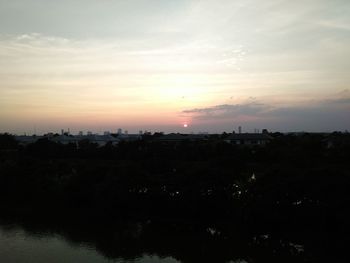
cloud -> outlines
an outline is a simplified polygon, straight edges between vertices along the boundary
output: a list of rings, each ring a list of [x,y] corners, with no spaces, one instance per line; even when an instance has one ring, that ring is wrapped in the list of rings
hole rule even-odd
[[[330,100],[325,100],[324,103],[329,105],[330,106],[339,105],[343,104],[344,105],[350,105],[350,97],[348,98],[342,98]]]
[[[318,24],[318,25],[335,30],[341,30],[350,31],[350,28],[349,21],[343,21],[331,20],[327,20],[325,21],[320,21]]]
[[[341,130],[350,128],[350,96],[346,97],[340,97],[328,99],[312,100],[302,102],[297,105],[287,104],[275,105],[271,103],[266,103],[255,101],[250,101],[239,104],[225,104],[208,107],[185,110],[182,113],[193,118],[194,121],[215,122],[221,122],[223,126],[225,122],[231,123],[234,122],[250,127],[266,127],[277,130],[288,131],[293,130],[328,131],[337,129]]]
[[[231,116],[252,115],[256,115],[261,114],[266,111],[270,108],[269,106],[258,102],[249,102],[245,104],[225,104],[204,108],[197,108],[188,110],[184,110],[183,113],[188,114],[194,115],[197,117],[206,117],[213,118]]]

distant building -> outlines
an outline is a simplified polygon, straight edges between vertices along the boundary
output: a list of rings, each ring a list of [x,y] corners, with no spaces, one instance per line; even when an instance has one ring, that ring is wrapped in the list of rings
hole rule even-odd
[[[65,135],[61,135],[50,138],[49,139],[54,142],[64,144],[69,144],[71,143],[76,144],[77,142],[77,138],[73,136],[69,136],[64,134]]]
[[[92,143],[96,143],[99,146],[103,146],[107,144],[108,143],[112,143],[110,144],[114,145],[118,144],[120,140],[119,139],[112,136],[113,135],[107,134],[109,135],[95,135],[83,136],[83,139],[87,139],[88,140]]]
[[[142,135],[140,134],[131,134],[126,133],[122,134],[118,134],[118,137],[117,135],[118,140],[123,141],[135,141],[140,140],[142,139]]]
[[[208,138],[208,134],[184,134],[176,133],[172,133],[170,134],[164,135],[156,138],[156,141],[167,142],[173,142],[190,141],[194,141],[207,140]]]
[[[78,147],[80,141],[87,140],[92,143],[96,143],[99,146],[103,146],[107,144],[108,143],[112,143],[110,144],[115,145],[119,143],[120,139],[114,137],[109,134],[105,135],[99,135],[93,134],[90,132],[88,132],[88,135],[76,135],[76,136],[64,134],[62,135],[52,136],[46,135],[48,136],[16,136],[16,139],[20,145],[27,145],[31,143],[34,143],[41,139],[45,138],[53,142],[63,144],[65,145],[70,144],[76,144]]]
[[[34,143],[38,140],[45,137],[41,136],[28,136],[24,135],[22,136],[17,136],[15,137],[19,144],[21,145],[25,145],[29,144]]]
[[[241,133],[237,134],[232,134],[226,138],[225,137],[225,141],[232,144],[241,145],[264,145],[273,139],[272,138],[272,137],[265,133]]]

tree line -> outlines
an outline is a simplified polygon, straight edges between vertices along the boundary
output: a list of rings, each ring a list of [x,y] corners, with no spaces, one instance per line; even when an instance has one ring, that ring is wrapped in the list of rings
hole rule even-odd
[[[71,213],[84,214],[95,217],[158,218],[177,220],[187,219],[205,221],[225,221],[235,225],[244,225],[253,232],[278,231],[282,229],[304,229],[316,231],[335,231],[340,234],[349,232],[350,170],[348,159],[350,155],[350,137],[348,133],[318,134],[286,135],[279,133],[273,133],[274,139],[264,147],[245,147],[229,144],[220,140],[220,136],[214,136],[205,141],[162,142],[148,138],[143,140],[131,142],[122,142],[115,146],[108,144],[101,147],[84,140],[78,147],[74,144],[65,145],[42,139],[26,146],[20,146],[11,134],[0,134],[0,206],[2,213],[27,214],[67,214]]]

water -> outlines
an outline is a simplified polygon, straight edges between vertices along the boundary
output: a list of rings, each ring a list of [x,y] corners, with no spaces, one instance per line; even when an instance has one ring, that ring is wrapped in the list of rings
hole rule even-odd
[[[12,219],[0,220],[0,262],[11,263],[62,263],[78,262],[95,263],[115,262],[120,263],[189,263],[195,262],[240,263],[247,263],[246,255],[250,253],[246,248],[247,242],[240,237],[232,239],[224,230],[218,230],[217,225],[200,225],[199,221],[193,222],[184,221],[180,223],[146,220],[140,221],[120,220],[107,222],[105,218],[92,222],[86,218],[75,219],[71,218],[63,220],[59,219],[48,220],[38,218],[33,219]]]
[[[299,234],[294,231],[289,236],[273,233],[249,234],[247,230],[241,231],[233,224],[189,222],[190,221],[176,222],[147,220],[139,221],[122,220],[114,221],[107,221],[102,218],[94,222],[85,218],[76,219],[72,218],[62,220],[57,218],[53,220],[30,218],[32,219],[0,220],[0,263],[74,263],[78,262],[91,263],[103,263],[107,262],[124,263],[213,263],[248,263],[269,262],[273,263],[310,262],[332,262],[335,257],[338,262],[348,262],[344,247],[340,246],[348,244],[331,236],[315,233],[311,235]]]
[[[6,225],[0,227],[0,262],[13,263],[48,263],[46,262],[55,263],[74,263],[78,262],[93,263],[104,263],[109,262],[124,263],[128,262],[139,263],[175,263],[180,262],[170,257],[161,258],[155,255],[143,255],[129,260],[127,259],[110,259],[98,252],[92,244],[81,242],[82,243],[77,243],[70,241],[58,234],[46,232],[47,233],[37,232],[28,232],[18,225]]]

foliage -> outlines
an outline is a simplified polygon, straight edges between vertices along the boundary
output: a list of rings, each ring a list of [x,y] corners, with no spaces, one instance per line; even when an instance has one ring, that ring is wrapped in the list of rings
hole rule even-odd
[[[273,134],[275,139],[264,147],[242,147],[222,142],[218,136],[205,141],[163,142],[150,139],[131,142],[122,142],[116,146],[108,144],[102,148],[83,140],[78,146],[74,144],[62,145],[43,139],[24,147],[19,147],[10,135],[1,135],[2,149],[16,149],[16,154],[10,154],[6,151],[1,152],[0,167],[0,194],[2,211],[14,211],[18,213],[52,213],[73,211],[111,217],[115,216],[167,218],[188,218],[204,220],[225,220],[249,226],[256,231],[275,230],[287,227],[293,229],[330,229],[336,226],[340,231],[349,230],[348,208],[350,196],[347,190],[350,186],[350,168],[347,160],[350,152],[349,134],[339,134],[328,135],[316,134],[289,135]]]

